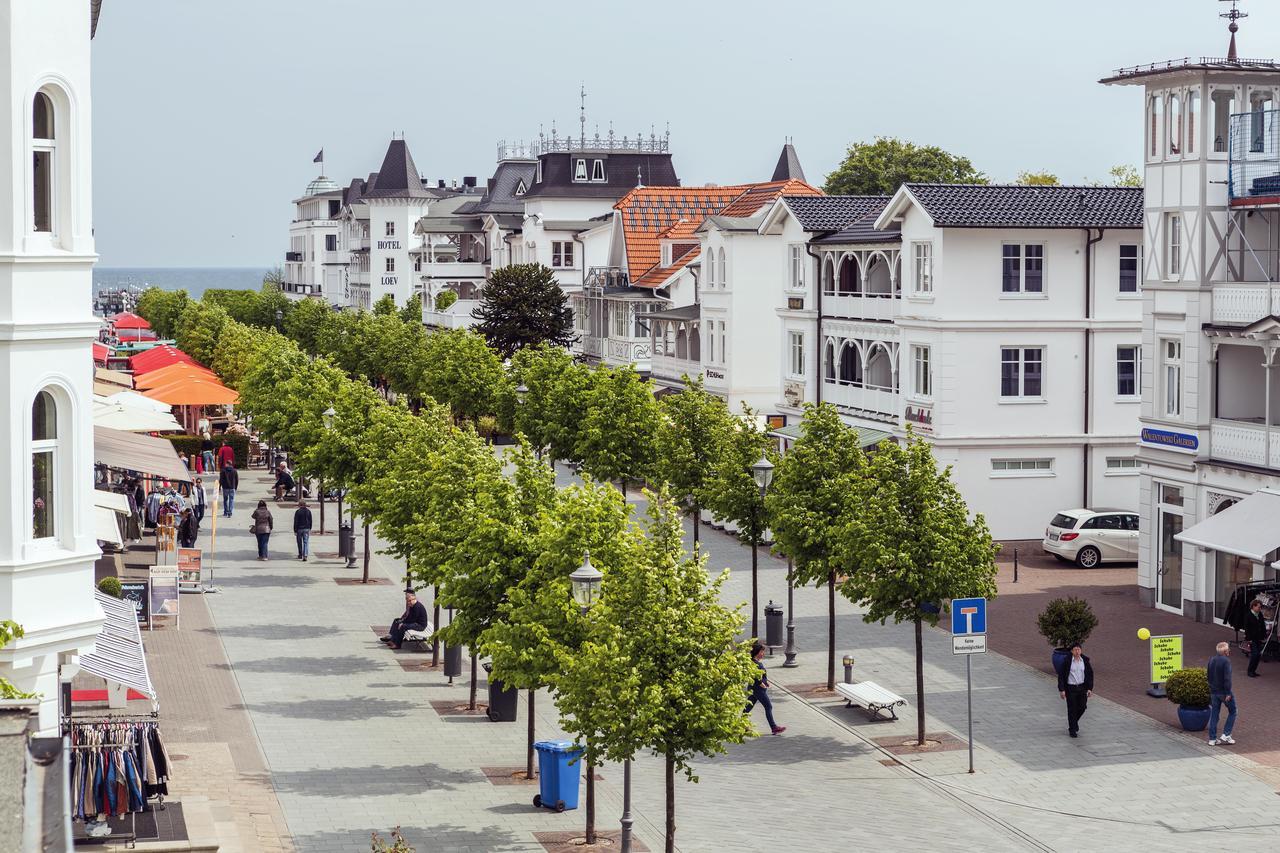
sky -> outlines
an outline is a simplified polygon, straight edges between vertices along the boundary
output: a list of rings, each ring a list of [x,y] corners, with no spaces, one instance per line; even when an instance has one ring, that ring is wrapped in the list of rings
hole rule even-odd
[[[684,185],[768,180],[785,137],[792,137],[809,181],[819,186],[853,142],[891,135],[965,155],[994,180],[1012,180],[1022,170],[1055,172],[1064,183],[1103,179],[1112,165],[1140,162],[1142,106],[1138,89],[1096,84],[1117,67],[1187,56],[1224,56],[1227,44],[1225,3],[1211,0],[1036,0],[895,0],[885,3],[734,0],[607,2],[442,3],[423,0],[125,0],[105,3],[93,51],[95,229],[101,266],[182,267],[277,266],[283,261],[294,200],[318,171],[311,158],[323,147],[327,174],[341,184],[378,169],[390,135],[404,133],[420,172],[430,179],[492,174],[497,141],[535,138],[540,129],[578,132],[579,86],[586,87],[587,132],[662,133],[669,123],[674,163]],[[1245,0],[1238,42],[1241,57],[1268,58],[1280,40],[1280,5]]]

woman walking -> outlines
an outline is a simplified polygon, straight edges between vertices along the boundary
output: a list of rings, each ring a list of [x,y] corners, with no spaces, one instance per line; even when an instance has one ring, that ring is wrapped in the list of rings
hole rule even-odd
[[[251,532],[255,534],[258,546],[258,561],[268,561],[268,543],[273,527],[273,518],[265,500],[260,500],[251,517]]]

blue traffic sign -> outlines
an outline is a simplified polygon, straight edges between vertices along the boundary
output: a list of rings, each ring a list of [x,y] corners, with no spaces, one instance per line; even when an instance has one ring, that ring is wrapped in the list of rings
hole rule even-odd
[[[953,635],[970,635],[986,633],[986,608],[987,602],[985,598],[968,598],[964,599],[953,599],[951,603],[952,631]]]

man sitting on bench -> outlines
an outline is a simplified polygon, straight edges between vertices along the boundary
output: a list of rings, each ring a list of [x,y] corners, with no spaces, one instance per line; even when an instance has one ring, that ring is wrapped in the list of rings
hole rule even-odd
[[[405,598],[406,607],[404,613],[393,621],[388,634],[380,638],[384,642],[394,649],[399,649],[403,642],[405,632],[411,630],[424,630],[429,622],[425,606],[417,600],[416,594],[411,591],[405,591]]]
[[[276,501],[281,501],[294,489],[296,484],[285,462],[281,460],[278,464],[276,472],[276,481],[274,487]]]

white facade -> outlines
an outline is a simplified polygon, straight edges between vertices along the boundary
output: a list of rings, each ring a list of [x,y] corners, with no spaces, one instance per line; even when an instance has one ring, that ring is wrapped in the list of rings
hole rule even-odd
[[[1194,528],[1264,488],[1280,486],[1280,431],[1272,400],[1280,389],[1275,363],[1277,302],[1274,287],[1278,272],[1275,230],[1280,211],[1268,183],[1280,175],[1280,157],[1275,138],[1275,109],[1280,88],[1280,65],[1269,62],[1236,63],[1232,57],[1212,64],[1170,63],[1159,68],[1124,69],[1104,82],[1144,88],[1143,128],[1146,184],[1143,355],[1139,588],[1144,602],[1203,621],[1222,620],[1230,596],[1241,582],[1273,578],[1279,534],[1263,548],[1244,547],[1243,530],[1206,537]]]
[[[342,222],[337,218],[341,207],[341,190],[326,177],[320,176],[309,184],[304,195],[294,200],[295,215],[289,229],[289,248],[286,252],[282,290],[293,298],[318,297],[336,304],[343,302],[343,269],[348,261],[348,255],[341,250]]]
[[[0,618],[21,624],[26,634],[0,650],[0,673],[22,690],[40,694],[40,727],[44,733],[57,732],[59,677],[73,676],[75,656],[91,650],[103,617],[94,597],[94,563],[99,555],[93,525],[92,347],[100,323],[91,314],[91,268],[96,259],[91,214],[90,16],[84,0],[4,0],[0,6],[1,62],[10,85],[0,137],[0,161],[12,164],[0,184],[0,394],[6,416],[0,423],[0,456],[5,474],[0,492]]]

